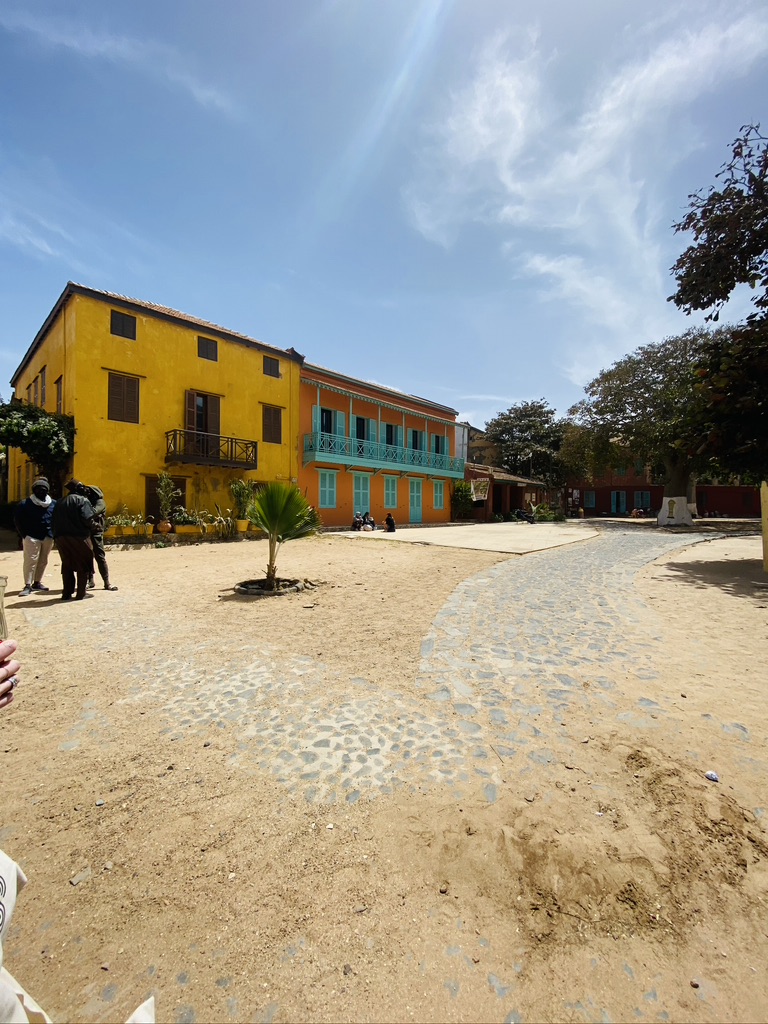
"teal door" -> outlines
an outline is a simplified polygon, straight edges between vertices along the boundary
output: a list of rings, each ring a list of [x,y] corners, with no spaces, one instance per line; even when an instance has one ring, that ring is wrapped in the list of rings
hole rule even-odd
[[[611,511],[613,515],[622,515],[626,513],[626,491],[611,491]]]
[[[410,500],[409,505],[409,523],[422,523],[422,479],[409,479],[409,485]]]

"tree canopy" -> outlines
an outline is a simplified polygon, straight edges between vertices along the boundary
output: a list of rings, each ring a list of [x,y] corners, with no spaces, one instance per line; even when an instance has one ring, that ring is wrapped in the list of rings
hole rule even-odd
[[[760,320],[747,327],[736,327],[727,332],[715,332],[703,347],[694,367],[697,397],[694,418],[700,439],[700,450],[708,459],[710,469],[718,475],[739,474],[755,480],[768,478],[768,320]]]
[[[733,142],[731,157],[716,175],[721,184],[689,195],[689,212],[674,226],[675,232],[692,232],[694,242],[687,247],[672,268],[678,289],[669,299],[687,313],[697,310],[710,310],[707,319],[717,321],[722,308],[738,284],[748,284],[756,291],[753,301],[757,311],[748,318],[748,323],[768,316],[768,140],[757,125],[743,125],[740,136]]]
[[[513,404],[504,412],[500,412],[486,424],[485,432],[487,439],[497,445],[501,467],[516,475],[542,480],[550,486],[557,486],[562,483],[562,468],[559,457],[566,421],[558,418],[554,409],[544,399]]]
[[[713,332],[703,328],[693,328],[679,336],[667,338],[660,343],[642,346],[600,373],[585,389],[587,397],[569,411],[577,424],[588,429],[593,451],[601,462],[617,448],[647,463],[664,465],[665,494],[676,496],[686,494],[691,473],[706,464],[707,458],[702,443],[701,416],[706,404],[692,367],[703,355],[710,340],[729,337],[730,329],[720,328]]]
[[[48,478],[53,494],[60,494],[64,476],[71,462],[74,452],[75,427],[73,418],[62,414],[48,413],[39,407],[13,401],[9,403],[0,403],[0,443],[20,449],[27,457]]]

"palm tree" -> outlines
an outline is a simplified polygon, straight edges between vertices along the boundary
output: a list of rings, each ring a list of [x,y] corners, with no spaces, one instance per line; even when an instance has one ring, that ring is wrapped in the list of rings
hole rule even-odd
[[[248,508],[248,519],[268,536],[269,552],[266,574],[266,590],[276,590],[276,559],[279,548],[283,542],[309,536],[318,532],[322,525],[318,512],[308,502],[297,486],[279,482],[270,482],[257,490]]]

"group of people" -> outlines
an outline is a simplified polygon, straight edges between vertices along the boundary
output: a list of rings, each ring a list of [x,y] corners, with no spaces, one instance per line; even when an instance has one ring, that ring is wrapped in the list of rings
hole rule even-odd
[[[58,500],[51,498],[49,481],[41,476],[34,480],[30,496],[17,505],[14,516],[15,526],[22,539],[24,586],[18,596],[26,597],[36,592],[50,591],[42,581],[54,543],[61,559],[62,600],[82,600],[95,585],[94,559],[106,591],[114,591],[118,589],[110,580],[104,544],[104,532],[106,524],[106,505],[102,489],[73,479],[66,484],[67,496]]]
[[[362,531],[369,532],[376,530],[376,524],[374,519],[370,512],[365,512],[362,516],[359,512],[355,512],[351,527],[352,530],[356,532]],[[389,511],[384,519],[384,528],[385,532],[395,532],[395,519]]]

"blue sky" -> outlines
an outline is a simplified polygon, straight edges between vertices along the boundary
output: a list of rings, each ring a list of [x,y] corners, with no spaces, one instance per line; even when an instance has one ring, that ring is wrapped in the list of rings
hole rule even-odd
[[[293,346],[313,362],[447,404],[478,426],[516,401],[544,397],[563,414],[593,376],[634,347],[683,331],[694,322],[665,300],[674,287],[668,270],[685,244],[669,227],[685,210],[687,193],[712,182],[742,124],[768,118],[768,5],[761,1],[541,0],[536,4],[499,0],[140,0],[126,2],[3,0],[0,22],[0,390],[7,399],[9,377],[68,279],[166,305],[284,348]],[[730,316],[744,316],[748,301],[737,294]]]

